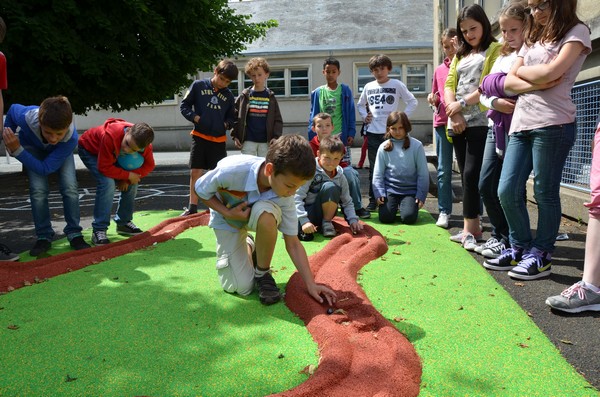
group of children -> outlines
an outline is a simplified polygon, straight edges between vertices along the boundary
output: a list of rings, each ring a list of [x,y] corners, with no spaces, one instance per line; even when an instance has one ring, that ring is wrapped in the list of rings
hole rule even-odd
[[[435,123],[437,137],[440,142],[436,147],[440,161],[438,168],[439,210],[438,226],[447,227],[452,203],[450,182],[452,146],[455,150],[463,187],[463,231],[449,238],[468,250],[478,252],[487,258],[482,265],[489,269],[508,272],[509,277],[522,280],[533,280],[549,275],[561,216],[560,185],[562,170],[569,152],[575,141],[575,107],[569,94],[586,56],[591,52],[590,30],[576,15],[577,1],[561,2],[531,0],[510,2],[500,13],[499,23],[504,43],[498,44],[492,34],[490,22],[480,5],[465,6],[459,13],[456,30],[446,30],[440,39],[446,55],[445,62],[435,70],[433,90],[427,99],[436,112]],[[600,310],[600,280],[595,270],[584,272],[587,277],[558,296],[549,298],[546,303],[556,309],[567,311]],[[526,184],[532,171],[534,192],[539,212],[537,231],[533,237],[526,205]],[[477,244],[482,238],[481,214],[484,205],[492,225],[492,236],[483,244]],[[586,267],[597,266],[586,261]],[[590,210],[590,223],[594,213]]]

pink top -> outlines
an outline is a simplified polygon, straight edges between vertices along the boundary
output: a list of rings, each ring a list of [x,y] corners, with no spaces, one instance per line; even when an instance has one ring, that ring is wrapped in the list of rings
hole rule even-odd
[[[0,54],[0,90],[6,90],[8,86],[7,83],[7,76],[6,59],[3,53],[1,51]],[[2,116],[1,114],[0,117]]]
[[[437,67],[434,72],[432,86],[432,93],[437,94],[439,99],[437,106],[437,110],[434,114],[434,127],[446,125],[448,119],[447,115],[445,111],[445,106],[443,102],[444,96],[444,88],[447,76],[449,72],[451,60],[449,58],[445,58],[442,64]]]
[[[578,24],[565,34],[562,40],[555,42],[543,44],[536,42],[531,48],[524,45],[519,52],[518,56],[523,58],[523,62],[525,66],[541,64],[547,64],[557,57],[563,45],[568,42],[581,42],[584,48],[572,66],[565,74],[561,83],[549,89],[533,91],[521,94],[517,100],[511,125],[510,132],[526,131],[556,125],[572,123],[575,119],[576,109],[570,94],[576,78],[586,57],[591,51],[591,43],[589,29],[584,24]]]

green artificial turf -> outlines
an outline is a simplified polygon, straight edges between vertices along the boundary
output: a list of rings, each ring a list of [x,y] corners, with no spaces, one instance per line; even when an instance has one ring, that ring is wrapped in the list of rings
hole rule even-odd
[[[259,303],[256,294],[244,297],[222,293],[215,270],[214,235],[208,227],[199,227],[180,234],[176,239],[0,296],[0,396],[89,396],[259,396],[283,391],[302,383],[308,376],[300,372],[308,365],[318,364],[318,348],[302,323],[282,304],[266,307]],[[598,395],[573,369],[523,311],[469,254],[448,239],[448,232],[436,227],[430,215],[422,211],[417,225],[380,226],[376,220],[367,221],[387,237],[390,248],[386,255],[364,267],[358,279],[377,309],[411,340],[423,362],[422,394],[428,396]],[[282,244],[277,245],[274,263],[275,277],[282,288],[294,270]],[[144,230],[177,213],[173,212],[137,212],[135,222]],[[322,248],[327,242],[320,237],[305,245],[309,255]],[[68,249],[67,243],[54,243],[52,255]],[[120,238],[110,233],[111,241]]]

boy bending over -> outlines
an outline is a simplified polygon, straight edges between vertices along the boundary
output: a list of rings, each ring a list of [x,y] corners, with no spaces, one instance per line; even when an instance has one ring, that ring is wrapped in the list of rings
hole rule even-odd
[[[306,140],[298,135],[288,135],[278,139],[269,147],[266,158],[244,155],[226,157],[220,161],[215,169],[207,172],[195,183],[195,190],[199,198],[210,210],[209,226],[214,230],[217,242],[217,269],[222,287],[226,292],[249,295],[257,285],[261,303],[268,305],[278,302],[282,297],[270,271],[271,262],[279,230],[283,233],[287,252],[305,283],[309,294],[319,302],[323,302],[322,294],[330,305],[335,301],[336,295],[332,290],[315,282],[310,269],[306,252],[297,235],[297,220],[294,195],[298,188],[314,177],[315,163],[311,148]],[[256,243],[247,234],[248,229],[256,232]],[[241,202],[236,205],[233,197],[238,197]]]

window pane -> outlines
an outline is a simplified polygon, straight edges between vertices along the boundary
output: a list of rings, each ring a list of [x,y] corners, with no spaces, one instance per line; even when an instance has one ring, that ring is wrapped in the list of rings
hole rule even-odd
[[[362,67],[358,67],[357,70],[358,79],[357,84],[358,94],[362,93],[363,90],[365,85],[366,84],[374,79],[370,72],[368,66],[364,66]]]
[[[396,65],[398,66],[394,66],[388,75],[389,78],[397,79],[402,81],[402,66],[400,65]]]
[[[237,97],[239,95],[238,80],[236,79],[237,80],[232,80],[228,87],[231,91],[233,93],[234,97]]]
[[[275,93],[275,95],[281,96],[285,96],[285,89],[284,70],[278,70],[280,71],[271,70],[267,83],[268,87]]]
[[[250,78],[246,77],[244,80],[244,88],[248,88],[252,86],[253,84]]]
[[[427,70],[426,65],[411,65],[407,67],[407,86],[410,91],[415,92],[425,92],[426,88],[426,78]]]
[[[291,96],[298,95],[309,95],[308,69],[303,69],[301,70],[291,70],[290,90]]]

